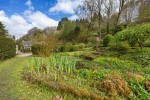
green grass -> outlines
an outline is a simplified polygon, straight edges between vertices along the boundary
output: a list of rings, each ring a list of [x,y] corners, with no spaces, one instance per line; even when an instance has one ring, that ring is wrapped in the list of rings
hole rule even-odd
[[[60,93],[52,90],[49,90],[42,86],[37,84],[33,84],[27,83],[28,82],[22,80],[22,78],[21,73],[24,67],[26,67],[26,64],[28,60],[28,58],[22,57],[18,57],[2,62],[0,62],[0,100],[16,100],[20,99],[27,100],[52,100],[52,97],[57,95],[59,96],[64,95]],[[65,94],[64,96],[66,96]]]

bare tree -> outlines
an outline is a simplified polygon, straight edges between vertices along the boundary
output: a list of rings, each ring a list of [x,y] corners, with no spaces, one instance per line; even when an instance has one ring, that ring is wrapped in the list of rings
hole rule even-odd
[[[116,20],[114,24],[114,25],[116,28],[119,22],[120,16],[122,12],[125,8],[125,3],[126,5],[127,0],[116,0],[116,3],[118,11]]]
[[[145,20],[150,18],[150,0],[139,0],[139,5],[140,3],[139,10],[139,17],[138,15],[139,19],[140,20],[142,20],[140,21]]]
[[[113,5],[115,1],[113,0],[105,0],[104,3],[104,7],[103,11],[105,14],[107,22],[106,25],[107,29],[106,27],[107,31],[107,35],[109,32],[109,27],[110,19],[112,15],[114,12],[114,6]]]
[[[139,8],[138,2],[140,1],[136,0],[127,0],[127,2],[126,6],[121,15],[123,22],[124,20],[126,24],[128,24],[133,21],[135,21],[136,17],[137,19],[138,11],[138,6]]]
[[[101,39],[101,29],[102,15],[102,5],[104,1],[105,0],[97,0],[95,2],[96,4],[96,8],[95,9],[97,13],[98,17],[98,33],[100,36]]]
[[[94,23],[94,18],[93,17],[95,13],[95,1],[93,0],[84,0],[80,6],[79,4],[79,7],[77,11],[77,15],[78,15],[80,19],[86,20],[87,21],[83,21],[87,23],[87,35],[88,35],[93,23]]]

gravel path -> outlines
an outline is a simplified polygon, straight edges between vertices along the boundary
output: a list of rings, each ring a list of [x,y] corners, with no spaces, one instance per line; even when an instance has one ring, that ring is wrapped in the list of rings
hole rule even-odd
[[[19,57],[24,57],[31,56],[33,54],[31,53],[23,53],[16,55]]]

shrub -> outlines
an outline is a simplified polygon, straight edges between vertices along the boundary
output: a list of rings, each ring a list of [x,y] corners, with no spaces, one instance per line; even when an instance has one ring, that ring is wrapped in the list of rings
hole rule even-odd
[[[73,47],[73,51],[77,51],[81,50],[79,47],[79,45],[74,45]]]
[[[144,43],[144,47],[150,47],[150,41],[148,41]]]
[[[145,40],[144,47],[150,47],[150,37],[146,42]]]
[[[32,53],[34,55],[39,55],[39,54],[42,50],[43,46],[39,44],[36,44],[31,47]]]
[[[49,46],[45,45],[36,44],[32,46],[32,51],[33,55],[42,56],[49,56],[53,51],[52,50]]]
[[[143,81],[144,79],[144,77],[142,75],[131,72],[127,72],[126,77],[127,75],[128,80],[129,79],[135,80],[139,82],[139,81]]]
[[[39,49],[37,50],[38,52],[38,56],[49,56],[52,52],[56,51],[57,52],[59,47],[62,45],[62,41],[58,40],[54,34],[50,34],[48,35],[44,35],[46,36],[40,35],[34,38],[34,42],[32,42],[36,44],[32,44],[36,46],[34,47]],[[32,50],[33,52],[35,51],[33,50]],[[33,47],[32,49],[34,49]]]
[[[33,55],[42,56],[50,56],[48,55],[52,54],[53,50],[50,46],[38,44],[36,44],[32,46],[32,51]]]
[[[84,49],[85,48],[85,44],[83,43],[77,45],[73,45],[73,51],[80,51]]]
[[[81,43],[78,45],[80,49],[81,49],[85,48],[85,44],[83,43]]]
[[[126,96],[124,97],[129,97],[129,96],[131,92],[130,88],[129,87],[126,83],[124,79],[121,77],[117,75],[112,75],[114,76],[110,75],[112,76],[107,76],[102,82],[102,89],[106,94],[107,96],[111,97],[115,97],[117,95]]]
[[[118,41],[128,41],[128,43],[132,46],[134,46],[137,42],[139,46],[142,50],[142,48],[144,43],[149,39],[150,35],[150,24],[149,23],[145,23],[145,24],[138,25],[131,27],[128,28],[122,31],[117,33],[115,36],[116,37]]]
[[[106,35],[103,39],[103,46],[106,47],[110,44],[109,43],[115,38],[111,35],[110,34]]]
[[[60,49],[60,52],[68,52],[73,51],[73,45],[70,43],[68,43],[66,44],[61,47],[60,47],[59,51]]]
[[[0,60],[3,60],[8,59],[15,56],[16,54],[16,45],[14,41],[12,39],[8,38],[0,37]]]
[[[113,50],[115,50],[123,52],[127,52],[130,47],[128,43],[126,42],[112,42],[110,45],[110,49]]]
[[[121,24],[116,27],[117,28],[112,29],[113,33],[116,33],[123,30],[126,26],[126,25]]]

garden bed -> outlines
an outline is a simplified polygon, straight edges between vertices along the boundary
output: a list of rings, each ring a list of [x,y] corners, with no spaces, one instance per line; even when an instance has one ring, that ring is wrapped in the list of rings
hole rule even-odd
[[[37,83],[42,85],[50,89],[54,89],[55,90],[63,93],[70,94],[75,98],[80,98],[96,100],[111,99],[143,99],[149,99],[150,95],[147,89],[147,87],[145,87],[145,82],[149,80],[149,73],[146,72],[147,69],[145,68],[142,69],[142,66],[134,62],[130,61],[126,61],[115,58],[107,58],[103,57],[97,58],[92,61],[85,60],[77,57],[72,56],[58,55],[54,55],[47,58],[41,58],[39,57],[31,58],[28,63],[27,67],[28,68],[23,71],[23,79],[24,79],[29,82],[33,83]],[[139,91],[135,91],[136,88]],[[140,85],[140,89],[138,89],[139,87]]]

